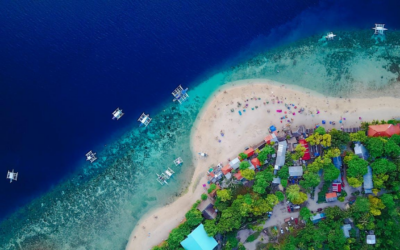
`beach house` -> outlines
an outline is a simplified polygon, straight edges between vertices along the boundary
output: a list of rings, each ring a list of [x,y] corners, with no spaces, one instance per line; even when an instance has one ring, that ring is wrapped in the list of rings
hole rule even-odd
[[[384,124],[380,125],[370,125],[368,128],[368,136],[370,137],[374,137],[385,136],[390,137],[395,134],[399,135],[400,133],[400,124],[392,125],[394,124]]]
[[[198,206],[197,208],[202,214],[204,218],[209,219],[214,219],[217,217],[217,213],[215,209],[214,208],[214,204],[212,200],[210,199],[206,199],[206,200],[201,202]]]
[[[284,165],[285,161],[285,157],[286,153],[287,145],[286,141],[283,141],[278,143],[278,148],[276,160],[275,167],[275,168],[273,169],[278,170]]]
[[[332,202],[337,201],[337,193],[335,192],[331,192],[333,193],[326,193],[326,202]]]
[[[209,237],[206,232],[202,223],[197,228],[190,233],[187,238],[180,243],[185,250],[213,250],[218,244],[216,240],[212,237]]]
[[[364,175],[363,178],[364,181],[363,186],[365,193],[366,194],[371,194],[373,193],[372,190],[373,189],[372,170],[370,166],[368,166],[368,170],[367,174]]]
[[[252,160],[251,158],[251,163],[254,167],[258,168],[262,165],[261,164],[258,158],[253,158]]]
[[[230,164],[228,164],[224,166],[221,170],[224,175],[226,179],[230,180],[232,177],[231,170],[232,172],[232,166],[231,168]]]
[[[253,148],[249,148],[245,150],[244,153],[245,154],[246,154],[248,158],[254,155],[254,149]]]

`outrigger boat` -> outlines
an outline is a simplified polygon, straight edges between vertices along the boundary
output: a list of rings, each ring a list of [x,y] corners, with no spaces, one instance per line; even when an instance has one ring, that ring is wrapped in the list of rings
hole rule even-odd
[[[10,179],[10,183],[12,183],[13,179],[15,181],[17,181],[18,175],[18,173],[15,173],[14,170],[14,169],[10,172],[9,170],[7,174],[7,179]]]
[[[139,127],[143,126],[147,127],[147,126],[151,121],[152,119],[148,116],[150,115],[146,115],[145,113],[142,113],[142,114],[139,118],[138,120],[140,123]]]
[[[118,108],[112,113],[113,117],[112,119],[115,120],[115,119],[118,120],[125,114],[121,111],[123,110]]]
[[[157,181],[162,185],[167,184],[168,186],[168,184],[167,180],[171,178],[171,176],[175,173],[172,169],[169,168],[159,175],[158,173],[157,176]]]
[[[183,159],[182,161],[181,157],[178,157],[178,158],[174,160],[174,164],[177,166],[183,163]]]
[[[91,151],[89,151],[86,155],[87,159],[86,160],[91,162],[92,164],[96,159],[97,161],[96,153],[94,153]]]
[[[172,93],[172,94],[174,97],[174,102],[177,101],[181,104],[183,102],[187,100],[189,96],[188,97],[188,93],[187,95],[188,88],[185,89],[184,90],[180,84]]]

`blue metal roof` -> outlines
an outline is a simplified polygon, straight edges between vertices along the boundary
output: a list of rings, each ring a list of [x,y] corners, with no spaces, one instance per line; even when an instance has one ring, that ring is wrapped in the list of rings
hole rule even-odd
[[[204,228],[203,224],[201,224],[194,230],[193,230],[191,234],[189,234],[187,238],[181,242],[181,244],[185,250],[213,250],[218,244],[216,240],[212,237],[209,237],[206,232]]]
[[[368,166],[368,170],[367,175],[366,173],[363,177],[364,181],[364,185],[365,193],[372,193],[373,185],[372,174],[372,170],[370,166]]]

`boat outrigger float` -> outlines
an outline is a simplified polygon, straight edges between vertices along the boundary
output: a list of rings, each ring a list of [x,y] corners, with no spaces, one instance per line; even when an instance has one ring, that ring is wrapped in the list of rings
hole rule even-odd
[[[157,181],[162,185],[167,184],[168,186],[168,184],[167,180],[171,178],[171,176],[175,173],[172,169],[169,168],[159,175],[158,173],[157,176]]]
[[[188,88],[185,89],[184,90],[180,84],[172,93],[172,94],[174,97],[173,102],[177,101],[181,104],[189,98],[188,93],[187,95]]]

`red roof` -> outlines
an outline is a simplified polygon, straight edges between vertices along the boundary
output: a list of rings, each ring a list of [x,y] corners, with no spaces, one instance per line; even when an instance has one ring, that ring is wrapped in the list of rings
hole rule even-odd
[[[214,172],[211,172],[210,175],[211,177],[215,177],[215,176]]]
[[[249,157],[253,155],[254,153],[254,149],[252,148],[250,148],[246,150],[245,149],[244,154],[245,154]]]
[[[230,171],[231,173],[232,167],[228,164],[222,168],[222,171],[224,175],[228,174]]]
[[[264,140],[267,144],[271,144],[270,143],[273,138],[272,134],[268,135],[267,138],[266,136]],[[275,131],[272,133],[276,136],[277,136],[277,132]]]
[[[400,134],[400,128],[399,124],[395,125],[389,124],[384,124],[382,125],[370,125],[368,131],[368,136],[371,137],[385,136],[390,137],[394,134]]]
[[[304,160],[309,160],[311,158],[310,155],[310,154],[307,142],[303,139],[298,141],[300,142],[299,143],[303,145],[306,149],[304,156],[301,158]]]
[[[238,173],[234,174],[234,175],[237,180],[241,180],[243,177],[241,175],[240,170]]]
[[[339,183],[333,183],[332,186],[332,190],[335,192],[341,192],[341,184]]]
[[[337,197],[337,193],[333,192],[331,193],[326,193],[326,199],[332,198],[336,198]]]
[[[252,164],[256,167],[257,167],[261,166],[260,162],[258,158],[253,158],[251,161]]]

